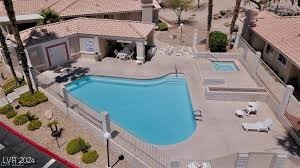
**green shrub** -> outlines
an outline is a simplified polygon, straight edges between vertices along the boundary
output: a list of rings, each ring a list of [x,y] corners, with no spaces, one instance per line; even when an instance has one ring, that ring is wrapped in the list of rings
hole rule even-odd
[[[42,124],[42,122],[38,120],[34,120],[29,123],[27,129],[28,127],[28,130],[32,131],[36,130],[40,128]]]
[[[28,118],[28,113],[24,113],[26,114],[22,114],[18,115],[14,118],[13,123],[16,125],[23,125],[29,121]]]
[[[34,114],[29,113],[31,112],[27,112],[28,117],[28,121],[31,121],[29,122],[36,120],[38,120],[38,117]]]
[[[212,52],[226,52],[226,47],[228,43],[227,35],[224,33],[217,31],[210,33],[209,45],[211,53]]]
[[[0,108],[0,114],[8,114],[6,113],[10,112],[14,110],[12,106],[9,104],[6,105]]]
[[[79,138],[74,139],[70,141],[67,145],[66,149],[68,154],[71,154],[72,155],[77,153],[81,151],[85,153],[86,152],[90,149],[91,145],[89,143],[85,142],[85,140],[79,137]]]
[[[19,102],[22,106],[31,107],[33,107],[41,103],[48,101],[48,98],[41,92],[37,91],[33,94],[32,94],[29,92],[23,93],[25,94],[20,95]]]
[[[93,151],[89,151],[83,154],[81,160],[85,163],[87,164],[92,163],[96,161],[98,159],[99,155],[96,150],[91,150]]]
[[[13,111],[11,111],[7,113],[6,116],[8,119],[15,117],[17,114],[17,112]]]
[[[50,127],[55,124],[58,124],[58,121],[56,120],[54,120],[50,122],[46,125],[49,127]]]
[[[21,82],[21,84],[19,85],[16,83],[14,79],[10,79],[8,80],[7,81],[7,82],[1,86],[3,90],[5,95],[6,95],[13,92],[14,90],[15,89],[25,85],[26,84],[25,80],[19,79]]]
[[[158,30],[161,31],[167,31],[168,29],[168,25],[166,23],[162,22],[158,23],[157,27],[158,25]]]
[[[223,10],[220,10],[219,13],[223,16],[227,13]]]

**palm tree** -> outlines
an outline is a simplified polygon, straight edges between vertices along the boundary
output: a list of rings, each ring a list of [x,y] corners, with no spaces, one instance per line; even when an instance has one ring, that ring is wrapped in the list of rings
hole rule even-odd
[[[10,55],[10,53],[8,47],[6,43],[6,41],[5,37],[1,28],[0,29],[0,40],[2,48],[3,48],[5,60],[6,60],[6,64],[10,67],[10,70],[17,85],[20,85],[20,82],[17,77],[16,73],[14,69]]]
[[[207,22],[208,20],[207,27],[207,32],[206,45],[206,49],[209,49],[209,39],[211,27],[212,20],[213,4],[213,0],[209,0],[208,7],[208,13]]]
[[[233,33],[236,22],[237,19],[239,14],[241,2],[241,0],[236,0],[236,4],[234,9],[233,16],[231,23],[230,30],[230,35],[232,35],[232,33]]]
[[[24,72],[27,83],[30,93],[34,94],[34,91],[30,77],[30,75],[28,63],[25,51],[25,48],[23,44],[17,27],[15,14],[12,0],[4,0],[3,3],[5,7],[7,14],[8,17],[11,23],[13,33],[16,41],[17,47],[17,54],[19,58],[21,61],[22,68]]]
[[[61,19],[59,15],[56,11],[49,8],[45,8],[47,9],[43,9],[38,13],[44,18],[37,24],[42,25],[43,25],[51,23],[59,22]]]

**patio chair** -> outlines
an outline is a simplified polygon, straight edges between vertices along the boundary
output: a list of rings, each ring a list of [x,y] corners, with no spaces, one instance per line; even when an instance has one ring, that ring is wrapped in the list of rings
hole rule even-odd
[[[116,56],[116,58],[119,58],[119,54],[117,50],[115,48],[114,53]]]
[[[272,126],[272,119],[268,118],[266,120],[262,122],[250,123],[242,123],[242,128],[243,126],[244,130],[248,132],[248,130],[249,130],[258,131],[256,132],[264,131],[268,132],[270,129],[271,124]]]
[[[245,109],[247,117],[248,116],[252,113],[255,114],[257,114],[258,107],[257,102],[249,102],[246,108]]]
[[[127,59],[133,60],[133,58],[134,52],[131,52],[127,57]]]

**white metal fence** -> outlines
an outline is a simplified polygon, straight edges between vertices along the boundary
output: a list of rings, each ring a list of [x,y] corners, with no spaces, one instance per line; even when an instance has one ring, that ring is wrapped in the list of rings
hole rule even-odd
[[[288,87],[272,70],[260,57],[260,53],[257,53],[241,36],[239,38],[237,49],[239,53],[238,58],[243,65],[256,81],[258,85],[264,86],[269,92],[270,96],[267,103],[283,126],[288,130],[290,134],[295,140],[298,145],[300,145],[300,137],[299,128],[295,127],[300,118],[300,104],[298,100],[292,95],[289,97],[285,97]],[[288,99],[287,107],[284,112],[280,112],[280,111],[285,100]]]
[[[151,167],[158,168],[163,168],[167,167],[169,163],[169,159],[166,154],[153,145],[137,138],[131,133],[117,125],[116,123],[112,122],[111,123],[111,127],[113,131],[118,134],[113,138],[114,141],[120,145],[125,149],[136,157],[144,162]],[[69,107],[76,110],[78,113],[95,126],[102,130],[102,121],[101,121],[99,113],[89,107],[71,95],[67,92],[65,92],[65,98],[68,98],[63,101],[67,102]]]
[[[300,165],[300,160],[298,157],[291,155],[283,154],[255,152],[250,152],[252,153],[238,153],[232,154],[218,158],[210,160],[188,160],[172,161],[170,165],[171,168],[194,168],[193,165],[198,166],[200,166],[204,164],[210,166],[210,168],[298,168]]]

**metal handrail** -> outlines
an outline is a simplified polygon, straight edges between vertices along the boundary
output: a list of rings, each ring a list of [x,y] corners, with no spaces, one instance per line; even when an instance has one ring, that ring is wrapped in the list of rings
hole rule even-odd
[[[176,79],[178,75],[177,64],[175,64],[175,67]]]
[[[206,54],[206,58],[207,60],[209,55],[211,57],[217,60],[215,61],[218,61],[218,58],[213,55],[209,53]]]

